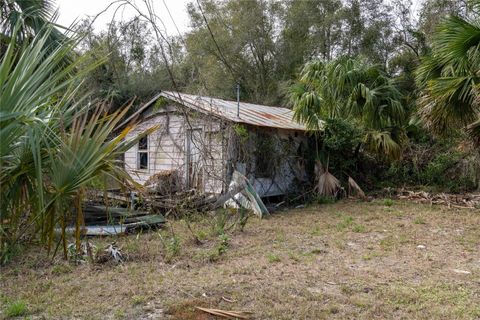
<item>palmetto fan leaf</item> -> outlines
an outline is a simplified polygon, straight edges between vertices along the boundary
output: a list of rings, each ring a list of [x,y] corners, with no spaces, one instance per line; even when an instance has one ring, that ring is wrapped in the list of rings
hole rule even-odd
[[[14,241],[26,231],[41,235],[40,239],[51,246],[54,237],[53,230],[59,226],[64,230],[68,215],[73,213],[71,208],[80,203],[82,191],[97,177],[107,175],[129,180],[129,176],[117,162],[118,156],[133,145],[136,140],[126,141],[124,139],[129,127],[115,137],[112,132],[130,106],[125,107],[122,112],[109,115],[85,102],[87,96],[79,94],[83,74],[93,69],[96,65],[84,65],[80,73],[77,67],[83,61],[79,58],[67,63],[65,57],[71,56],[78,39],[67,40],[53,47],[46,44],[52,31],[50,26],[36,35],[33,39],[18,46],[15,41],[18,38],[14,36],[0,62],[0,165],[0,256],[6,251],[3,245]],[[12,227],[5,231],[2,225],[2,221],[10,221]],[[62,232],[63,244],[66,249],[65,233]],[[82,220],[77,219],[77,228]]]
[[[380,68],[368,64],[360,60],[341,58],[330,62],[313,61],[306,64],[301,73],[299,82],[291,87],[290,100],[293,106],[295,120],[305,124],[308,129],[315,130],[321,129],[321,119],[339,117],[356,121],[368,130],[384,132],[387,128],[402,127],[406,122],[404,109],[401,103],[402,96],[396,85]],[[388,156],[399,155],[396,148],[371,148],[379,152],[395,150],[395,152],[389,152]],[[396,145],[400,147],[401,141],[396,141]],[[364,141],[372,141],[370,138]],[[394,138],[390,135],[390,140]]]
[[[55,1],[51,0],[0,0],[0,34],[7,38],[11,38],[13,33],[14,35],[21,40],[32,37],[42,31],[54,21],[56,16],[55,7]],[[48,37],[48,41],[50,44],[65,40],[66,37],[58,30],[52,29]],[[22,27],[16,32],[14,32],[15,27],[19,25]]]
[[[400,157],[402,149],[400,144],[392,138],[392,133],[385,131],[381,132],[377,131],[369,131],[365,136],[364,141],[368,148],[375,153],[384,155],[392,159],[397,159]]]
[[[456,73],[464,73],[469,71],[471,67],[470,58],[478,55],[480,47],[480,21],[464,19],[456,16],[451,16],[440,25],[436,35],[433,39],[433,55],[439,62],[441,64],[445,66],[451,66]]]
[[[424,59],[416,74],[416,80],[421,90],[419,102],[420,109],[419,114],[426,126],[433,132],[440,134],[445,134],[468,126],[469,133],[477,133],[475,122],[479,116],[480,108],[478,87],[480,83],[480,19],[469,19],[453,16],[446,19],[439,27],[433,39],[432,54]]]

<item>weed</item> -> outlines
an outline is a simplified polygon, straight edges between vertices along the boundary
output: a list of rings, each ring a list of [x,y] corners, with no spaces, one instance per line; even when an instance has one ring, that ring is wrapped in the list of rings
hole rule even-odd
[[[173,258],[179,255],[181,248],[181,244],[180,239],[177,235],[173,235],[163,243],[165,247],[166,253],[165,258],[167,262],[171,262]]]
[[[321,235],[321,230],[319,226],[315,226],[313,230],[311,231],[311,235],[313,236],[317,236]]]
[[[26,315],[28,310],[27,307],[26,303],[22,300],[17,300],[7,305],[5,313],[7,317],[12,317],[10,318]]]
[[[57,275],[69,273],[72,271],[72,267],[70,265],[64,264],[58,264],[53,267],[51,273]]]
[[[327,253],[326,250],[319,248],[315,248],[311,250],[310,253],[313,254],[322,254]]]
[[[384,255],[378,252],[372,252],[362,256],[362,260],[367,261],[369,261],[373,259],[378,257],[382,257]]]
[[[137,239],[133,239],[133,240],[126,242],[124,248],[126,252],[139,252],[140,250],[140,244],[138,240]]]
[[[353,217],[349,216],[348,216],[344,218],[342,222],[341,222],[336,225],[336,229],[339,231],[343,231],[344,230],[348,227],[353,223]]]
[[[386,251],[389,251],[393,249],[395,245],[395,238],[394,240],[393,236],[390,235],[382,239],[381,239],[379,244],[382,249]]]
[[[351,287],[347,285],[341,285],[340,288],[341,292],[346,295],[349,296],[350,296],[354,293],[354,289]]]
[[[217,261],[221,258],[221,254],[219,252],[218,247],[217,247],[207,250],[203,250],[194,254],[195,255],[191,258],[195,261],[203,263],[210,262],[212,263]]]
[[[218,255],[221,255],[227,252],[229,245],[230,238],[225,234],[223,234],[218,237],[220,241],[220,242],[217,247],[217,249]]]
[[[238,229],[239,230],[243,232],[245,226],[248,220],[249,216],[248,210],[247,210],[244,208],[239,208],[238,211],[238,216],[239,214],[238,220],[236,225]]]
[[[203,230],[199,230],[196,235],[199,240],[206,240],[208,237],[208,233]]]
[[[114,313],[114,317],[118,319],[122,319],[126,318],[126,314],[124,310],[122,309],[117,309]]]
[[[328,311],[332,314],[336,314],[340,312],[340,310],[337,306],[333,305],[335,306],[330,306],[328,309]]]
[[[364,233],[366,230],[365,226],[361,224],[354,224],[352,228],[352,231],[356,233]]]
[[[341,239],[335,239],[334,242],[335,247],[341,250],[344,250],[346,247],[345,241]]]
[[[281,261],[281,259],[278,255],[274,254],[270,253],[272,254],[268,254],[267,257],[268,262],[272,263],[276,263]]]
[[[247,142],[249,137],[249,132],[245,126],[240,124],[234,124],[233,127],[235,133],[243,144]]]
[[[394,201],[392,199],[388,198],[387,198],[383,200],[383,204],[388,207],[390,207],[394,205]]]
[[[296,262],[299,262],[300,260],[299,256],[294,252],[293,251],[289,251],[288,253],[288,257],[292,260]]]
[[[217,211],[213,220],[212,231],[214,235],[220,235],[225,234],[227,227],[229,211],[225,209],[222,209]]]
[[[132,304],[133,306],[140,305],[144,304],[146,300],[147,299],[143,296],[139,295],[136,295],[132,297]]]
[[[279,232],[281,233],[277,233],[275,237],[275,241],[278,242],[285,242],[286,240],[286,234],[283,232]]]
[[[426,224],[425,220],[421,217],[416,217],[413,221],[414,224]]]

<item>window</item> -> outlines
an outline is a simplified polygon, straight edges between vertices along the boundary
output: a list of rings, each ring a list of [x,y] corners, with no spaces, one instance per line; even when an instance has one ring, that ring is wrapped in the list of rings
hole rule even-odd
[[[148,169],[148,136],[144,136],[139,140],[138,145],[137,165],[137,169]]]

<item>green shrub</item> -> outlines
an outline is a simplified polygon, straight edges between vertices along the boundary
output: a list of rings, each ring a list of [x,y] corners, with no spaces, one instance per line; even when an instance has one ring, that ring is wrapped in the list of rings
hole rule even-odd
[[[422,182],[426,185],[431,186],[441,186],[452,192],[457,192],[475,188],[475,182],[469,174],[463,170],[461,163],[465,156],[463,153],[456,151],[447,151],[436,156],[426,167],[422,172],[421,175]]]
[[[362,132],[359,127],[345,119],[337,118],[332,119],[326,119],[324,132],[322,138],[322,154],[328,158],[328,162],[331,172],[351,172],[355,170],[356,159],[355,155],[356,149],[361,142]],[[322,163],[327,163],[327,159],[321,159]]]
[[[393,206],[394,202],[392,199],[388,198],[387,198],[383,200],[383,204],[388,207],[389,207]]]

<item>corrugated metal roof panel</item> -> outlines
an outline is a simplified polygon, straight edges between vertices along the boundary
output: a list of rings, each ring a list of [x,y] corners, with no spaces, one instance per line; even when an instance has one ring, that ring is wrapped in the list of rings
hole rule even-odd
[[[262,126],[276,128],[299,130],[306,131],[305,126],[293,120],[293,113],[290,109],[278,107],[273,107],[248,103],[240,102],[240,108],[239,117],[237,117],[237,102],[214,98],[187,94],[175,92],[162,91],[160,95],[166,98],[177,102],[190,108],[207,113],[211,113],[231,121],[238,123],[244,123],[257,126]]]

